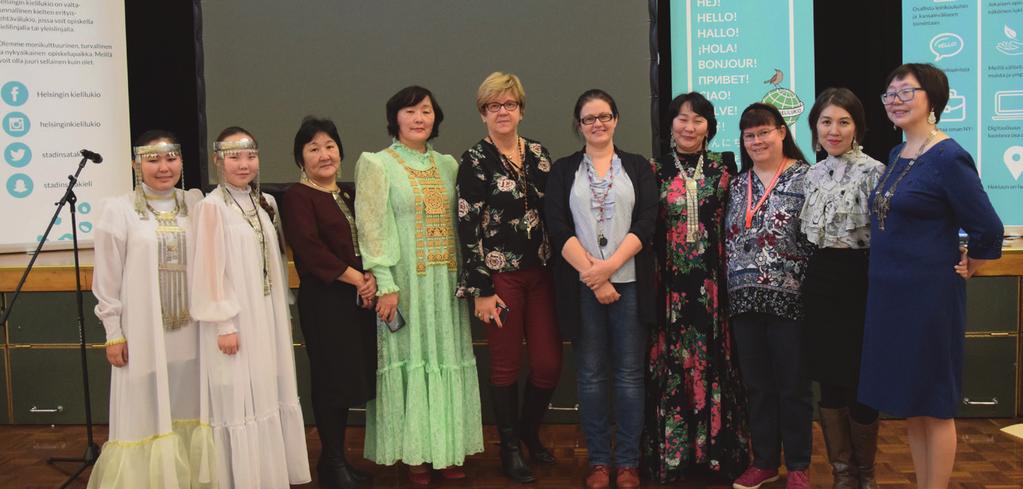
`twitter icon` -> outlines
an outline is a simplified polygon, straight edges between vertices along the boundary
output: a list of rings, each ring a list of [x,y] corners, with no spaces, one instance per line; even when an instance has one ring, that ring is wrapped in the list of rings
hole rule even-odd
[[[5,149],[3,155],[5,161],[14,168],[22,168],[30,163],[32,156],[31,150],[25,143],[19,142],[15,142],[8,145]]]

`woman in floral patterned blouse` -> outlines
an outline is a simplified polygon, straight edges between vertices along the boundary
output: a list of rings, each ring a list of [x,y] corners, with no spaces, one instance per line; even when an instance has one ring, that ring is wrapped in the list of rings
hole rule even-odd
[[[788,489],[809,489],[808,467],[810,462],[812,435],[812,391],[804,371],[803,336],[803,311],[800,290],[807,262],[813,248],[800,231],[800,216],[804,201],[804,181],[809,166],[777,108],[768,104],[754,103],[747,107],[740,118],[742,171],[731,184],[727,215],[725,222],[729,313],[744,384],[748,393],[753,463],[732,485],[737,489],[755,489],[778,478],[782,447],[784,447]]]
[[[726,313],[723,223],[729,183],[737,171],[733,152],[707,152],[707,144],[716,134],[717,124],[713,105],[701,94],[692,92],[679,95],[670,104],[669,113],[674,115],[671,127],[671,152],[653,162],[660,193],[658,228],[655,238],[660,269],[659,307],[662,313],[651,335],[648,371],[648,407],[645,454],[651,477],[662,483],[678,480],[689,465],[702,465],[733,479],[749,465],[749,439],[745,408],[745,398],[732,348]]]
[[[458,202],[458,226],[463,264],[457,296],[473,300],[476,317],[486,325],[491,364],[491,395],[501,441],[501,460],[504,473],[516,482],[527,483],[536,480],[520,454],[520,437],[529,450],[535,463],[550,464],[555,462],[552,454],[539,442],[538,429],[560,375],[561,343],[555,320],[553,283],[548,268],[550,249],[542,215],[544,190],[551,164],[548,152],[541,144],[518,135],[518,127],[525,110],[525,93],[518,76],[496,71],[486,78],[478,89],[476,103],[489,134],[462,155],[457,178]],[[523,338],[527,340],[530,373],[519,416],[518,382]]]

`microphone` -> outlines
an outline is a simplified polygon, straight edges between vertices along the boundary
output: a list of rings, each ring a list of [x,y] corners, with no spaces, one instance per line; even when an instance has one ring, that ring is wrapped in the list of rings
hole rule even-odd
[[[100,154],[90,151],[86,149],[81,149],[80,153],[83,157],[97,164],[102,163],[103,158]]]

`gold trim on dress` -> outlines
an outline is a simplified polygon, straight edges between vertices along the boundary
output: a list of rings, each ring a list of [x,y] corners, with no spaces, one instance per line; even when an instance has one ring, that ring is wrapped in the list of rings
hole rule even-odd
[[[419,275],[425,275],[427,266],[436,265],[446,265],[450,271],[457,271],[457,266],[455,253],[456,247],[452,217],[454,211],[438,169],[432,152],[429,153],[430,168],[420,170],[410,167],[397,151],[389,147],[385,151],[403,167],[407,174],[415,197],[416,219],[416,270]]]

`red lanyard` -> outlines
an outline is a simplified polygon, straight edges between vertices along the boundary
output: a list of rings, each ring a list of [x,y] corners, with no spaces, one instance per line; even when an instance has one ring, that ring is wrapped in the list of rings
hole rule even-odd
[[[763,206],[774,188],[781,174],[786,167],[787,162],[783,160],[775,172],[771,181],[765,188],[764,193],[757,203],[755,207],[752,204],[752,181],[755,171],[751,168],[749,172],[747,183],[747,201],[745,219],[745,226],[748,230],[752,225],[752,221],[753,217]]]

